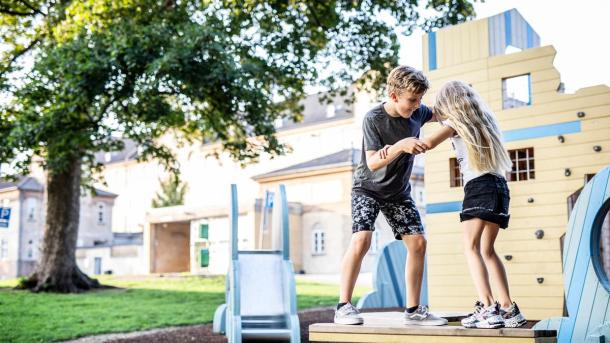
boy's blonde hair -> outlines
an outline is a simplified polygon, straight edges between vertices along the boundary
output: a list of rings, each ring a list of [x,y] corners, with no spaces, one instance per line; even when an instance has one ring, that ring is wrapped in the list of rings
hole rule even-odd
[[[387,88],[388,96],[391,92],[395,92],[399,96],[405,91],[409,91],[415,94],[423,94],[429,89],[429,82],[422,72],[414,68],[407,66],[400,66],[393,69],[390,73],[387,79]]]
[[[479,172],[487,172],[498,171],[507,172],[512,169],[512,163],[502,141],[502,135],[493,112],[489,109],[476,91],[464,82],[458,81],[449,81],[438,92],[434,108],[436,114],[440,119],[449,121],[460,137],[465,141],[468,153],[469,163],[472,168]]]

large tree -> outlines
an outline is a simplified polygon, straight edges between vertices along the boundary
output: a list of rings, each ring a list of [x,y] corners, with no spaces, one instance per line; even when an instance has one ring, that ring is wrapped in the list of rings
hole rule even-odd
[[[75,258],[81,189],[101,167],[94,158],[94,152],[122,149],[120,137],[134,140],[142,148],[141,159],[156,159],[171,169],[175,167],[172,151],[159,143],[159,137],[172,132],[179,141],[218,141],[234,159],[246,163],[256,160],[261,153],[276,155],[285,151],[274,135],[274,119],[282,117],[300,118],[299,101],[308,85],[319,84],[334,92],[350,84],[380,88],[390,66],[396,65],[398,56],[397,30],[408,35],[418,26],[426,30],[464,21],[474,16],[472,5],[466,0],[429,0],[423,4],[416,0],[381,1],[365,0],[306,1],[122,0],[0,0],[0,62],[0,138],[0,162],[9,163],[14,174],[26,174],[34,156],[41,157],[47,174],[47,211],[42,255],[36,270],[22,285],[35,291],[74,292],[100,286],[77,268]],[[432,15],[425,17],[419,15],[421,7]]]

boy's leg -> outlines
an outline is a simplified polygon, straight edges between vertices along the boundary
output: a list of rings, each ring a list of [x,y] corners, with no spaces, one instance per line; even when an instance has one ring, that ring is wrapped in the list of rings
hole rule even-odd
[[[359,194],[352,194],[352,237],[348,248],[343,258],[342,265],[339,303],[335,312],[334,322],[341,324],[362,324],[363,320],[358,311],[351,303],[352,293],[361,267],[361,263],[371,244],[372,230],[374,230],[374,223],[379,211],[379,203],[374,198]]]
[[[351,302],[352,295],[355,284],[360,271],[362,261],[369,248],[371,243],[372,231],[360,231],[352,234],[351,242],[343,258],[341,272],[340,295],[340,303],[346,303]]]
[[[408,289],[407,296],[408,296],[406,306],[410,308],[418,306],[420,303],[420,298],[424,267],[426,247],[426,240],[423,234],[418,234],[416,235],[403,235],[402,239],[407,248],[407,262],[405,266],[405,283]]]
[[[412,199],[408,199],[397,203],[386,203],[381,208],[388,223],[392,228],[395,238],[403,241],[408,250],[405,271],[405,284],[408,291],[407,310],[405,313],[405,323],[411,325],[447,325],[447,320],[436,316],[428,311],[428,307],[420,304],[420,299],[425,259],[426,243],[423,226],[415,204]]]

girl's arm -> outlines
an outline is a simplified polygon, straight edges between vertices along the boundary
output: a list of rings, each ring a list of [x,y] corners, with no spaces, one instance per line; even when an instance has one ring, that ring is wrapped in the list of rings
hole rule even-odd
[[[428,149],[432,149],[448,138],[453,136],[455,134],[455,130],[448,126],[444,125],[440,130],[428,137],[421,139],[426,145]]]

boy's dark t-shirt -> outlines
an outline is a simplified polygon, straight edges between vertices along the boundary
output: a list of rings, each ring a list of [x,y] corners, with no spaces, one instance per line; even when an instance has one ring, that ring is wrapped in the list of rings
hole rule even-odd
[[[366,163],[366,150],[379,150],[386,145],[391,145],[407,137],[419,137],[421,125],[432,119],[432,113],[431,109],[422,104],[408,119],[390,116],[385,110],[382,103],[369,111],[365,116],[363,123],[363,131],[362,154],[360,162],[354,174],[353,191],[358,194],[363,194],[379,200],[395,202],[402,201],[410,198],[411,187],[409,182],[415,156],[407,153],[403,153],[390,163],[374,172],[369,169]]]

